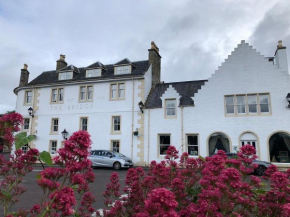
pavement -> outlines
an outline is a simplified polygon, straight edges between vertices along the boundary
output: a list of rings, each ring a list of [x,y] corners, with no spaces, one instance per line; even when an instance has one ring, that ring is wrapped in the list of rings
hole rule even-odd
[[[22,185],[27,191],[19,197],[19,201],[13,207],[12,212],[20,209],[30,209],[34,204],[41,203],[41,197],[42,199],[44,194],[43,192],[36,182],[36,176],[42,169],[41,165],[34,166],[34,170],[26,175],[21,185]],[[103,197],[103,193],[106,188],[106,184],[109,183],[110,176],[113,171],[118,173],[121,186],[120,194],[124,194],[123,190],[125,186],[125,180],[127,169],[123,169],[118,171],[108,168],[98,168],[93,170],[95,174],[96,178],[94,183],[90,184],[90,189],[91,193],[95,196],[96,200],[93,207],[97,209],[102,209],[107,207],[104,204],[105,198]],[[0,206],[0,217],[3,213],[3,208],[4,207]]]

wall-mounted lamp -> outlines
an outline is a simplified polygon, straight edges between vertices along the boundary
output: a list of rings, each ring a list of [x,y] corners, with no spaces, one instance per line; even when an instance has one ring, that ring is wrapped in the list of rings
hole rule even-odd
[[[288,93],[286,97],[286,98],[288,102],[288,106],[286,108],[290,109],[290,93]]]
[[[145,106],[141,100],[138,105],[140,109],[140,110],[143,114],[143,110]]]
[[[138,128],[136,128],[136,129],[133,133],[134,136],[138,136],[139,132],[138,133]]]
[[[68,131],[67,133],[66,129],[63,129],[65,130],[61,132],[62,135],[65,140],[67,140]]]
[[[34,118],[33,109],[31,106],[28,110],[29,116],[32,116],[30,117]]]

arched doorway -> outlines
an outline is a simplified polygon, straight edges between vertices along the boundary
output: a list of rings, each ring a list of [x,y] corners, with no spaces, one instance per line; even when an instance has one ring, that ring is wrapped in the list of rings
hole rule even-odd
[[[288,133],[282,132],[277,132],[272,135],[269,140],[269,148],[270,162],[285,163],[290,163],[290,136]]]
[[[209,154],[210,155],[211,155],[215,154],[218,150],[222,150],[228,153],[230,152],[230,143],[229,139],[225,134],[220,132],[216,132],[211,135],[208,141],[208,145],[209,149],[208,148]]]
[[[256,150],[256,154],[259,155],[259,145],[258,138],[256,134],[252,132],[245,132],[243,133],[242,133],[239,140],[240,146],[241,147],[245,145],[250,145],[254,146]]]

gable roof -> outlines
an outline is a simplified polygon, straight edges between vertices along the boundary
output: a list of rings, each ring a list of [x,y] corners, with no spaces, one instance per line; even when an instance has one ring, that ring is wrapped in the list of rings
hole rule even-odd
[[[69,65],[65,67],[57,71],[60,71],[58,72],[68,71],[72,71],[76,73],[80,73],[79,69],[75,66],[73,65]]]
[[[133,63],[127,58],[124,59],[114,64],[115,66],[119,65],[132,64],[133,66]]]
[[[73,70],[68,66],[58,71],[54,70],[50,71],[46,71],[41,74],[33,80],[26,85],[25,86],[44,84],[57,83],[61,83],[69,81],[91,80],[101,80],[105,78],[113,78],[111,79],[118,78],[123,78],[144,75],[145,73],[148,69],[149,65],[149,60],[144,60],[146,61],[140,61],[134,62],[132,63],[136,66],[132,68],[132,72],[129,74],[118,75],[114,75],[114,65],[110,64],[111,65],[104,65],[104,67],[108,70],[104,72],[101,77],[96,77],[86,78],[86,67],[80,68],[78,68],[74,66],[74,69],[78,69],[79,73],[74,75],[73,79],[67,80],[58,80],[58,74],[57,72],[61,71],[65,71],[66,68],[69,68],[66,70]]]
[[[100,62],[98,61],[86,67],[89,68],[102,68],[106,70],[107,70],[106,67]]]
[[[193,106],[194,102],[191,97],[194,97],[194,94],[200,89],[202,85],[204,85],[207,80],[198,80],[194,81],[177,82],[169,83],[165,83],[157,84],[148,97],[146,101],[145,106],[147,108],[162,108],[162,101],[160,97],[162,97],[162,96],[170,85],[178,92],[181,96],[179,100],[179,106]]]

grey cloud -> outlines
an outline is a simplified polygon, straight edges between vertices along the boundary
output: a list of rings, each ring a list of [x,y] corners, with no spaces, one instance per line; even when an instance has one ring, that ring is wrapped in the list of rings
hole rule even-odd
[[[270,12],[273,5],[277,0],[266,3],[262,0],[224,1],[220,0],[204,1],[170,1],[166,0],[154,1],[139,1],[135,0],[127,1],[82,1],[76,0],[63,2],[30,0],[32,1],[5,1],[0,3],[0,71],[2,78],[0,82],[0,90],[3,96],[0,102],[0,113],[14,109],[16,100],[13,90],[18,84],[21,69],[24,63],[29,64],[30,80],[34,78],[43,71],[54,69],[60,54],[65,54],[67,62],[80,67],[89,65],[94,62],[99,61],[105,64],[114,63],[126,57],[133,61],[147,59],[150,43],[153,39],[159,47],[162,58],[162,78],[165,82],[186,80],[207,79],[243,38],[247,40],[252,34],[251,40],[252,44],[264,53],[266,47],[270,47],[273,54],[277,39],[273,44],[264,43],[265,38],[263,32],[270,32],[268,21],[262,27],[263,20],[255,30],[258,21],[264,17],[264,21]],[[277,23],[282,22],[287,26],[287,21],[282,20],[286,18],[279,14],[275,22],[275,13],[271,22]],[[290,44],[290,39],[285,35],[284,41]],[[284,33],[283,28],[279,28],[280,34]],[[267,38],[276,38],[270,33]],[[263,15],[269,10],[267,15]]]

